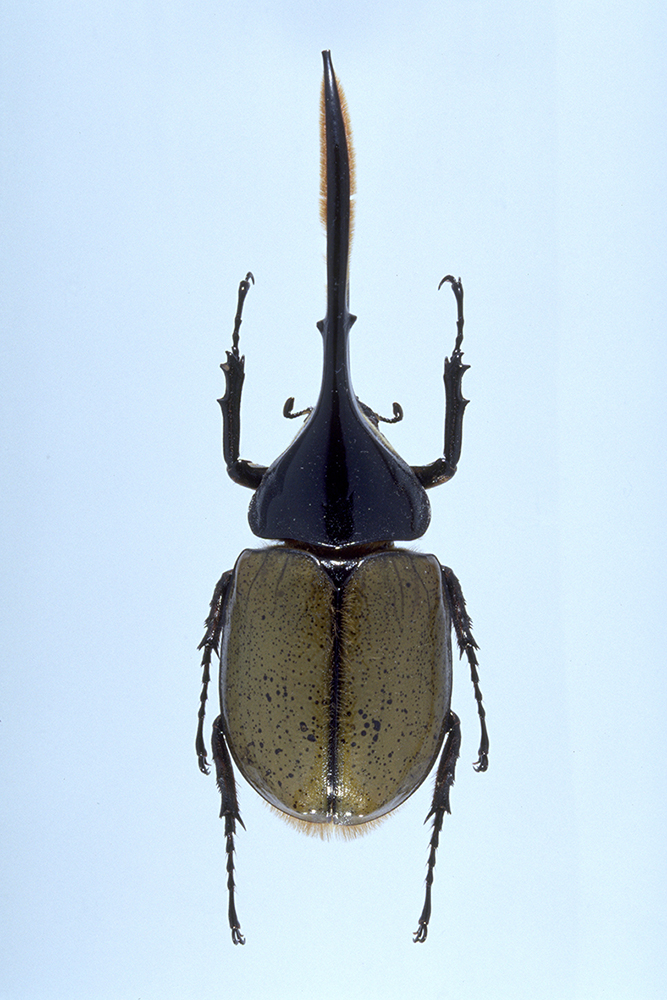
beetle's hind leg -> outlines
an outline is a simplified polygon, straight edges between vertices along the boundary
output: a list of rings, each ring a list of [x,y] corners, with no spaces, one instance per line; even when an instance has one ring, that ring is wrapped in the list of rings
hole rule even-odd
[[[450,813],[449,790],[454,783],[456,762],[459,755],[461,738],[459,717],[450,709],[447,724],[447,737],[438,768],[431,809],[426,819],[434,816],[427,872],[425,901],[418,928],[413,937],[414,943],[422,943],[426,940],[431,912],[431,894],[437,850],[445,813]],[[489,741],[479,680],[476,652],[478,647],[472,633],[472,622],[466,608],[465,601],[458,578],[449,567],[441,567],[443,584],[461,656],[465,653],[469,664],[481,728],[481,736],[477,762],[473,765],[477,771],[485,771],[488,766]]]
[[[221,806],[220,817],[225,819],[225,831],[227,860],[228,918],[234,944],[245,945],[245,939],[240,930],[240,923],[236,912],[235,901],[234,862],[234,837],[237,821],[245,828],[239,811],[234,773],[224,734],[222,718],[220,715],[213,724],[212,743],[212,753],[216,771],[216,777],[218,788],[221,794]]]
[[[431,808],[426,820],[433,816],[433,826],[430,844],[424,906],[419,921],[419,926],[413,937],[414,943],[422,943],[426,941],[431,913],[431,894],[437,850],[445,813],[451,813],[449,798],[449,790],[454,783],[456,763],[459,755],[461,741],[460,720],[451,709],[448,714],[447,727],[447,737],[438,768]]]
[[[448,598],[454,626],[461,657],[465,653],[469,664],[481,729],[481,735],[477,762],[473,765],[476,771],[484,772],[488,766],[489,739],[485,719],[486,714],[483,704],[482,694],[479,683],[478,664],[476,653],[478,646],[472,634],[472,622],[468,613],[459,580],[450,568],[442,566],[443,582]]]

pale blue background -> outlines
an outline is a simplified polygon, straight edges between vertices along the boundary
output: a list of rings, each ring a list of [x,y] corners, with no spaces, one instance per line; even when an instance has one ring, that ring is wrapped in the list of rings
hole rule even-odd
[[[3,359],[4,471],[2,785],[4,891],[0,995],[5,1000],[186,1000],[359,997],[479,1000],[641,1000],[665,997],[665,202],[665,8],[648,0],[383,3],[59,2],[14,2],[2,14]],[[399,399],[407,418],[388,433],[413,465],[434,459],[442,438],[442,359],[453,343],[455,304],[438,279],[452,271],[465,282],[468,415],[460,474],[433,497],[433,525],[422,544],[459,573],[475,623],[492,745],[490,771],[473,774],[478,729],[467,670],[458,670],[454,703],[464,728],[462,756],[438,861],[431,933],[423,948],[410,943],[422,903],[430,781],[379,831],[353,844],[323,844],[297,836],[242,784],[237,876],[245,949],[232,947],[226,923],[223,829],[214,781],[198,775],[193,748],[199,681],[197,645],[214,582],[252,539],[245,519],[250,494],[228,481],[221,462],[218,404],[239,279],[251,268],[256,276],[243,328],[247,373],[242,454],[264,464],[278,455],[296,429],[279,416],[287,395],[304,407],[317,396],[324,295],[323,238],[318,220],[318,102],[323,48],[329,46],[348,97],[356,140],[359,195],[351,278],[355,386],[361,398],[384,413]]]

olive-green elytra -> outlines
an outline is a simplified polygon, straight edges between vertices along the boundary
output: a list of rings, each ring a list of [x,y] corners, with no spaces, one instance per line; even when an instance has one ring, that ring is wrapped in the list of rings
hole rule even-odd
[[[435,557],[397,549],[368,555],[353,567],[342,589],[339,611],[336,607],[335,585],[319,559],[308,552],[277,547],[242,553],[236,565],[224,619],[220,683],[225,731],[232,756],[244,777],[272,805],[294,817],[308,822],[355,825],[376,819],[398,806],[419,786],[433,766],[443,741],[443,723],[451,697],[450,613],[443,599],[441,568]]]
[[[461,451],[463,418],[467,401],[462,394],[463,290],[460,279],[447,275],[457,303],[457,331],[454,349],[444,365],[445,425],[443,454],[426,466],[408,466],[379,432],[379,423],[401,420],[402,408],[393,403],[394,418],[387,421],[355,397],[350,376],[348,341],[355,318],[349,311],[348,261],[351,226],[351,151],[346,114],[328,50],[323,53],[323,214],[327,233],[327,314],[317,325],[323,338],[323,378],[316,406],[295,415],[291,396],[284,407],[285,417],[307,416],[293,443],[268,467],[240,458],[240,410],[246,362],[238,350],[243,307],[254,277],[250,272],[240,284],[231,348],[222,367],[227,388],[220,402],[223,420],[223,455],[230,478],[254,491],[248,518],[254,534],[280,543],[260,550],[246,550],[216,584],[201,646],[203,672],[196,746],[201,771],[209,771],[203,727],[213,653],[220,657],[220,714],[213,724],[212,752],[225,827],[229,926],[234,944],[245,944],[235,906],[234,861],[236,823],[241,821],[233,764],[264,799],[303,829],[363,830],[406,800],[421,785],[439,758],[429,818],[433,816],[424,905],[414,941],[425,942],[431,913],[431,894],[438,843],[460,748],[460,722],[450,705],[452,680],[451,629],[469,665],[482,733],[476,770],[486,770],[489,745],[477,668],[476,646],[459,581],[437,558],[393,546],[423,536],[431,519],[426,490],[449,480],[456,472]]]

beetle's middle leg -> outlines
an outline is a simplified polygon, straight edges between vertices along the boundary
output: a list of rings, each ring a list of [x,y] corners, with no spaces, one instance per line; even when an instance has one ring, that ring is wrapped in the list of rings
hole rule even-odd
[[[232,571],[226,571],[216,585],[210,605],[210,611],[206,621],[206,632],[198,648],[204,650],[202,657],[202,683],[196,740],[196,750],[200,769],[205,775],[209,773],[206,748],[203,733],[206,703],[208,695],[208,686],[210,682],[210,668],[212,652],[218,653],[223,624],[223,614],[228,586],[232,575]]]
[[[472,634],[472,622],[468,613],[459,580],[450,568],[442,567],[443,582],[445,590],[449,600],[450,609],[461,657],[465,653],[468,660],[481,729],[481,736],[477,762],[473,765],[476,771],[485,771],[488,766],[489,739],[485,719],[485,711],[479,682],[478,667],[476,652],[478,646]]]

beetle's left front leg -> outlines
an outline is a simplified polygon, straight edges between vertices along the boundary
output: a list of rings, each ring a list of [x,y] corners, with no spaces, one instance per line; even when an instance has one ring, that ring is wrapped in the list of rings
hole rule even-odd
[[[223,422],[223,455],[230,478],[237,483],[254,490],[258,487],[267,468],[240,458],[240,410],[243,384],[245,376],[244,369],[245,358],[239,354],[239,340],[244,302],[254,278],[250,271],[239,284],[238,300],[232,337],[232,350],[226,352],[228,360],[220,366],[225,376],[226,388],[224,396],[218,400],[222,412]]]

